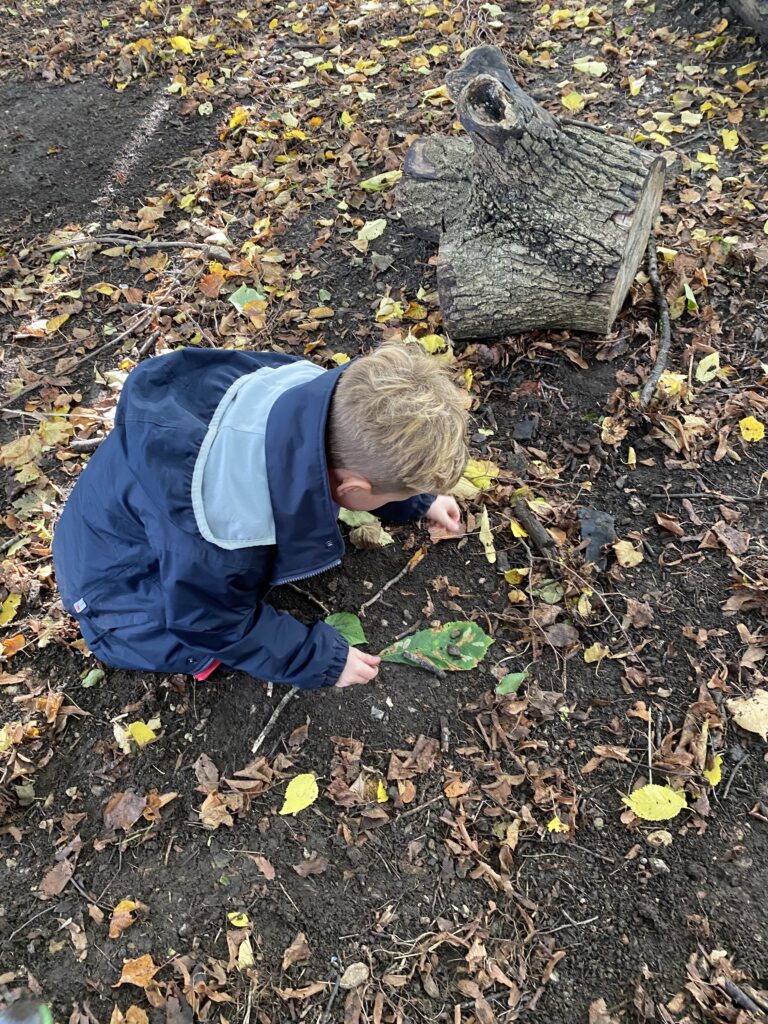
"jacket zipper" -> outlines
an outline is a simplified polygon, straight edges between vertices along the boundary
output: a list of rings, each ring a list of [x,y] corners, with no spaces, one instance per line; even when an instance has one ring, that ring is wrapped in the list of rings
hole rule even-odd
[[[330,563],[314,571],[281,578],[272,581],[272,586],[281,586],[287,584],[314,577],[322,574],[341,564],[341,558],[338,558]]]

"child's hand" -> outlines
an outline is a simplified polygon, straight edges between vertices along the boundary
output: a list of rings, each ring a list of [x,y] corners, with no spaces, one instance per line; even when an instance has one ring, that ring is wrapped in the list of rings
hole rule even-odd
[[[426,514],[429,525],[430,535],[434,541],[433,529],[442,529],[452,533],[459,533],[461,529],[461,513],[455,498],[448,496],[440,495],[433,502]]]
[[[378,667],[381,659],[377,656],[368,654],[350,646],[345,667],[334,687],[342,688],[355,685],[368,683],[377,676],[379,669]]]

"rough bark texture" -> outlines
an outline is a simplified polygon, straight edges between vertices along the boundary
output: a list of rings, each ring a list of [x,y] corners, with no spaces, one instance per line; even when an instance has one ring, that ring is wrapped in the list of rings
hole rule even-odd
[[[755,29],[762,38],[768,39],[768,0],[730,0],[731,5],[742,20]]]
[[[398,200],[404,222],[417,233],[439,242],[438,287],[446,329],[456,339],[495,336],[538,328],[567,328],[603,333],[611,328],[643,255],[661,197],[665,161],[639,150],[627,141],[588,126],[559,121],[527,96],[513,81],[500,50],[486,45],[470,52],[461,68],[448,75],[448,87],[468,136],[455,138],[436,136],[415,141],[407,155]]]

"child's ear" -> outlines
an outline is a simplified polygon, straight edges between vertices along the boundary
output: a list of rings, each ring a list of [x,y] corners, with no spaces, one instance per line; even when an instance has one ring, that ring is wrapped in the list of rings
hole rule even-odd
[[[372,485],[370,481],[356,473],[344,470],[332,470],[336,480],[335,491],[339,498],[350,497],[357,493],[372,494]]]

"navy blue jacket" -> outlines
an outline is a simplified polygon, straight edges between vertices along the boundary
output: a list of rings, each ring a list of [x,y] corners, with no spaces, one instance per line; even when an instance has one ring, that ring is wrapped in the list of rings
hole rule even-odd
[[[116,667],[168,672],[201,673],[215,660],[259,678],[305,688],[334,685],[344,667],[349,647],[337,631],[321,621],[309,627],[262,602],[268,588],[318,574],[338,564],[345,550],[329,488],[324,434],[333,390],[345,367],[327,371],[280,394],[268,414],[264,444],[269,496],[274,514],[274,543],[228,550],[203,538],[192,505],[192,480],[197,458],[219,404],[238,379],[267,367],[280,367],[299,360],[274,353],[185,349],[141,363],[127,378],[117,409],[114,428],[91,458],[77,482],[54,533],[53,552],[57,581],[65,608],[78,618],[84,638],[99,659]],[[395,522],[420,518],[434,498],[422,496],[380,508],[378,514]]]

